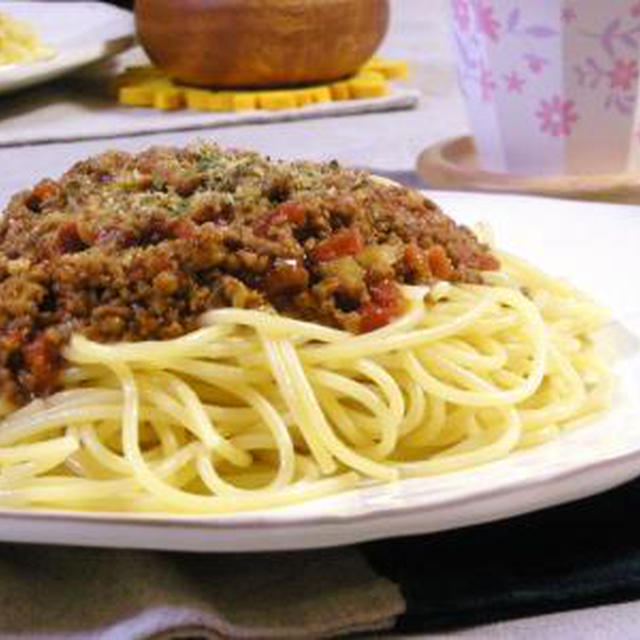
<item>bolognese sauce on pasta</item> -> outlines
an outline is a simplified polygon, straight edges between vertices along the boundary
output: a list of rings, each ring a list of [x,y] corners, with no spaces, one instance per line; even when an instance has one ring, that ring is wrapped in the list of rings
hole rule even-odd
[[[218,513],[286,504],[352,487],[363,477],[392,481],[400,476],[442,472],[485,462],[554,437],[564,426],[605,407],[611,382],[592,335],[606,315],[582,295],[510,256],[500,255],[467,228],[459,226],[420,193],[332,163],[274,162],[257,154],[202,143],[182,149],[153,148],[135,155],[112,151],[79,163],[57,180],[47,179],[11,199],[0,227],[0,386],[5,413],[0,428],[0,490],[11,504],[82,508]]]

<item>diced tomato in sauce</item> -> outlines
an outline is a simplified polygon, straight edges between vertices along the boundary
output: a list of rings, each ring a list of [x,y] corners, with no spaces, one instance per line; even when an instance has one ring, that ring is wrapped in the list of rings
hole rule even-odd
[[[420,274],[428,269],[425,252],[416,245],[412,243],[407,246],[404,253],[404,262],[409,271]]]
[[[32,189],[30,196],[32,199],[40,203],[57,198],[61,192],[60,186],[54,180],[43,180]]]
[[[280,215],[284,216],[287,221],[297,225],[303,224],[306,220],[306,212],[303,206],[295,202],[287,202],[280,204],[276,210]]]
[[[284,202],[278,206],[275,210],[262,218],[255,224],[254,231],[257,235],[263,236],[267,235],[270,229],[274,226],[279,226],[287,222],[297,226],[304,224],[306,220],[306,212],[303,206],[295,202]]]
[[[369,292],[371,297],[371,301],[363,305],[360,310],[360,331],[364,333],[378,329],[388,324],[396,317],[402,313],[403,307],[403,302],[400,289],[394,281],[386,279],[369,286]]]
[[[367,333],[373,331],[389,324],[394,315],[389,310],[370,302],[363,305],[360,311],[360,333]]]
[[[317,245],[313,252],[313,257],[318,261],[323,262],[335,260],[344,257],[358,255],[364,248],[364,242],[360,232],[356,229],[342,229]]]
[[[445,280],[451,279],[454,274],[453,266],[449,257],[444,248],[440,245],[436,245],[427,250],[427,260],[431,273],[437,278]]]
[[[43,393],[51,390],[55,384],[59,366],[57,349],[45,336],[40,335],[24,347],[22,351],[24,360],[26,367],[34,378],[33,389],[38,393]]]

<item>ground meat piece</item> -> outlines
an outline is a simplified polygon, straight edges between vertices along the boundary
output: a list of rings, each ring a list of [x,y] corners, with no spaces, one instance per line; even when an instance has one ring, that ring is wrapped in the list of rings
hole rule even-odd
[[[440,278],[456,282],[480,282],[483,270],[497,269],[499,261],[466,228],[458,226],[418,192],[378,181],[366,173],[342,169],[337,163],[273,162],[251,152],[225,151],[212,144],[199,144],[183,149],[156,147],[135,155],[112,151],[76,164],[58,180],[47,179],[12,198],[0,223],[0,392],[18,402],[54,391],[63,361],[61,351],[74,331],[103,342],[175,338],[196,328],[201,314],[210,309],[227,306],[260,308],[268,305],[285,314],[355,332],[372,330],[387,324],[404,311],[400,284],[428,284]]]
[[[290,261],[279,261],[269,272],[265,280],[265,288],[266,292],[269,297],[275,297],[287,294],[294,294],[306,289],[309,281],[309,275],[305,268],[292,260]]]

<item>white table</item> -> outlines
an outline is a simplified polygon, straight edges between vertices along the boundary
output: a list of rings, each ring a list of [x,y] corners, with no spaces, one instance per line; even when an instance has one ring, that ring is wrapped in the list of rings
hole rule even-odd
[[[4,203],[10,194],[28,186],[45,176],[55,176],[78,160],[109,147],[135,150],[154,144],[182,144],[194,137],[209,137],[224,145],[251,148],[282,158],[304,157],[317,160],[336,159],[346,164],[368,167],[386,172],[412,172],[418,154],[424,147],[444,138],[464,134],[468,129],[463,105],[456,86],[452,58],[447,37],[446,0],[393,0],[392,28],[383,48],[383,54],[409,60],[413,69],[413,81],[425,94],[419,110],[257,126],[253,125],[192,133],[178,132],[149,135],[139,137],[0,149],[0,202]],[[640,602],[518,620],[444,635],[432,635],[423,637],[503,640],[560,638],[567,640],[633,639],[640,637]]]

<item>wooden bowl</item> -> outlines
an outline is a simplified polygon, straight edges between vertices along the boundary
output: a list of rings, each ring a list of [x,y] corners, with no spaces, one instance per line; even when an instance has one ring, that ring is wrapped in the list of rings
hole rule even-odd
[[[351,75],[374,54],[387,31],[389,18],[389,0],[135,0],[136,23],[140,41],[153,62],[175,80],[194,85],[210,87],[267,87],[300,85],[332,81]]]

